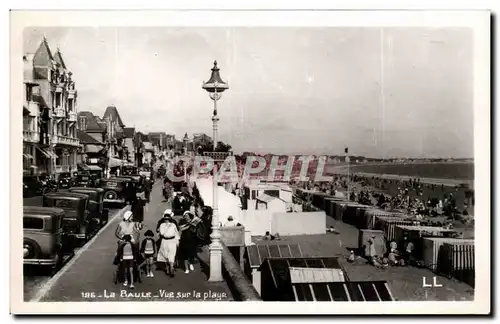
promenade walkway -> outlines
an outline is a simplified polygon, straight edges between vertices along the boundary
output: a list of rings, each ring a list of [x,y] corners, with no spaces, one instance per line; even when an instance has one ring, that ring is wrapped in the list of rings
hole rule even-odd
[[[106,301],[198,301],[233,300],[226,282],[216,283],[207,282],[208,269],[195,263],[195,271],[185,275],[183,270],[177,269],[175,277],[171,278],[161,271],[155,271],[155,278],[142,277],[143,281],[135,285],[135,289],[131,289],[120,284],[114,284],[113,275],[116,268],[112,263],[116,248],[115,229],[120,220],[123,213],[128,207],[118,212],[109,223],[97,236],[78,252],[72,260],[42,288],[32,301],[48,301],[52,302],[65,301]],[[154,186],[151,195],[151,201],[147,206],[144,217],[145,230],[151,229],[155,232],[157,221],[169,204],[163,199],[161,189],[161,182],[158,181]]]

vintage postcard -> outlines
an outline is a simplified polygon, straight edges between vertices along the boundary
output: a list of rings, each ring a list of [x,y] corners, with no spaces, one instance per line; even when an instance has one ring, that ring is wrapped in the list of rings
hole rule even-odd
[[[491,293],[490,214],[490,13],[486,11],[169,11],[11,11],[11,313],[21,314],[489,314]]]

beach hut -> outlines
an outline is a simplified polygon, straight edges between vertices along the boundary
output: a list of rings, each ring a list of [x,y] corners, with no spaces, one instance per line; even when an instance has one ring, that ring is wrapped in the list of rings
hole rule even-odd
[[[333,196],[326,194],[328,193],[320,192],[315,192],[313,193],[312,202],[313,206],[320,209],[321,210],[325,210],[325,199],[328,198],[332,197]]]
[[[359,229],[373,229],[375,224],[375,217],[378,216],[394,217],[396,215],[391,212],[374,207],[369,206],[362,208],[358,208],[356,218],[357,219],[356,226]]]
[[[247,246],[245,258],[247,259],[245,271],[248,278],[250,278],[255,289],[260,293],[261,285],[261,274],[258,270],[266,258],[291,258],[289,257],[299,258],[303,256],[301,248],[298,244],[293,244],[289,245],[285,244],[272,244],[270,241],[269,244],[260,244]]]
[[[461,245],[474,245],[474,239],[464,239],[444,237],[425,237],[422,241],[423,251],[423,255],[422,259],[424,262],[424,266],[435,272],[437,271],[437,267],[439,259],[439,254],[444,243],[450,244]]]
[[[308,257],[310,258],[266,259],[259,269],[262,275],[261,297],[265,301],[327,301],[331,302],[338,301],[394,301],[392,294],[386,281],[375,281],[351,282],[337,258],[333,257]]]
[[[404,237],[406,236],[408,240],[414,243],[414,256],[419,259],[423,261],[423,253],[424,249],[423,244],[423,238],[428,237],[450,237],[456,231],[447,229],[440,227],[424,226],[402,225],[397,225],[395,229],[395,240],[399,246],[404,246]]]
[[[454,243],[443,243],[440,250],[438,261],[438,266],[437,273],[450,277],[453,277],[470,285],[473,287],[475,286],[475,248],[474,244],[464,243],[466,244]]]
[[[342,221],[347,224],[354,225],[356,225],[357,221],[356,217],[358,208],[366,208],[371,206],[364,205],[354,202],[349,202],[347,203],[346,203],[344,208],[343,210]]]
[[[396,226],[401,225],[411,225],[414,223],[409,220],[402,217],[395,216],[375,216],[374,226],[373,229],[380,230],[384,231],[386,239],[389,243],[390,242],[396,239]]]
[[[335,218],[334,216],[335,214],[335,202],[346,202],[346,200],[342,198],[330,197],[326,198],[325,199],[325,211],[328,216]]]
[[[395,236],[398,243],[403,241],[405,235],[410,239],[420,239],[424,237],[451,237],[456,231],[451,229],[447,229],[442,227],[424,226],[420,226],[408,225],[402,224],[404,225],[397,225],[395,231]]]

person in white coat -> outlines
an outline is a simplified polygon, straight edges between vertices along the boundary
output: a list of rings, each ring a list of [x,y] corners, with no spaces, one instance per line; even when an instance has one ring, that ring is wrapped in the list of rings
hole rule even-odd
[[[159,233],[161,240],[160,246],[158,251],[157,260],[159,262],[166,263],[165,273],[173,278],[175,269],[174,266],[176,258],[176,254],[179,243],[180,237],[179,231],[171,218],[166,217],[164,222],[160,225],[159,229]]]

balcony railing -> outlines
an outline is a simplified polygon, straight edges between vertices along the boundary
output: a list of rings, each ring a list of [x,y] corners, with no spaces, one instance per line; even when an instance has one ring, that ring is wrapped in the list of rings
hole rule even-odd
[[[68,121],[72,122],[76,122],[77,120],[77,113],[75,112],[69,112],[68,117]]]
[[[58,118],[62,118],[66,117],[66,114],[63,108],[62,108],[59,107],[54,109],[54,117]]]
[[[23,141],[28,142],[36,143],[39,142],[39,132],[23,130]]]
[[[69,137],[68,136],[54,135],[52,138],[52,143],[57,145],[58,144],[74,146],[79,146],[79,140],[75,138]]]

